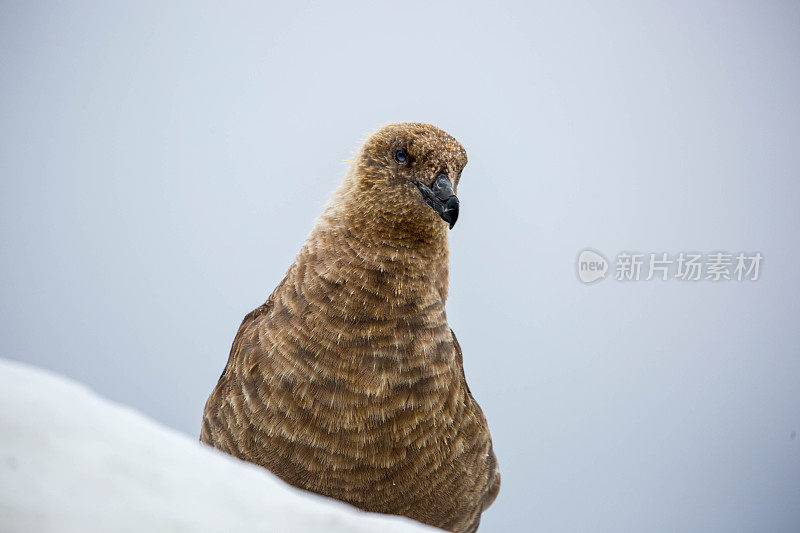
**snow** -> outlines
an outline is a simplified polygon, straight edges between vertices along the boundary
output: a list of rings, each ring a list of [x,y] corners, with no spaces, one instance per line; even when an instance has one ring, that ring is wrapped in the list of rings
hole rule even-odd
[[[404,518],[366,513],[345,504],[292,488],[264,469],[235,459],[154,422],[128,408],[111,403],[70,380],[30,366],[0,359],[0,528],[4,533],[43,531],[163,531],[376,532],[387,533],[439,531]]]

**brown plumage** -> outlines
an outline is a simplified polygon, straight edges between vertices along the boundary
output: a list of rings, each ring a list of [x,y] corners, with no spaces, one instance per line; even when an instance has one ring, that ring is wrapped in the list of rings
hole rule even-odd
[[[460,345],[446,321],[445,305],[448,289],[447,221],[455,222],[453,214],[441,214],[456,200],[452,199],[467,158],[463,147],[444,131],[426,124],[392,124],[369,137],[284,278],[264,304],[246,316],[234,340],[227,365],[205,407],[201,440],[237,457],[264,466],[292,485],[348,502],[364,510],[401,515],[454,532],[476,531],[481,513],[495,500],[501,482],[485,417],[465,382]],[[425,200],[440,184],[450,191]]]

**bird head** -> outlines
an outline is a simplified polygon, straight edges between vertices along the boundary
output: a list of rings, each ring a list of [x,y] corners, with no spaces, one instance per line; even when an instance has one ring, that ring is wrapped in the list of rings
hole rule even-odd
[[[442,221],[452,229],[456,222],[459,212],[459,201],[456,193],[462,170],[467,163],[466,151],[453,137],[435,126],[419,123],[399,123],[384,126],[368,138],[357,155],[355,163],[357,186],[363,201],[369,203],[369,211],[377,217],[406,227],[424,231],[428,228],[443,228]]]

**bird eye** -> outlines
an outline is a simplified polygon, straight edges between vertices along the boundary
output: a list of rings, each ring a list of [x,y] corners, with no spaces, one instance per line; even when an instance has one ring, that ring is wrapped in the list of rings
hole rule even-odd
[[[397,150],[395,153],[395,158],[398,163],[403,164],[407,162],[407,155],[405,151],[401,149],[402,150]]]

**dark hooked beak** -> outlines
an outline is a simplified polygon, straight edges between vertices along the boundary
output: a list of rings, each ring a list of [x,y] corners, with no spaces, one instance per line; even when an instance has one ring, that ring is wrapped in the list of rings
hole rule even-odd
[[[423,201],[435,211],[443,220],[449,224],[449,228],[452,229],[456,223],[459,213],[459,201],[453,189],[451,181],[446,174],[440,172],[430,187],[418,181],[414,182],[422,194]]]

